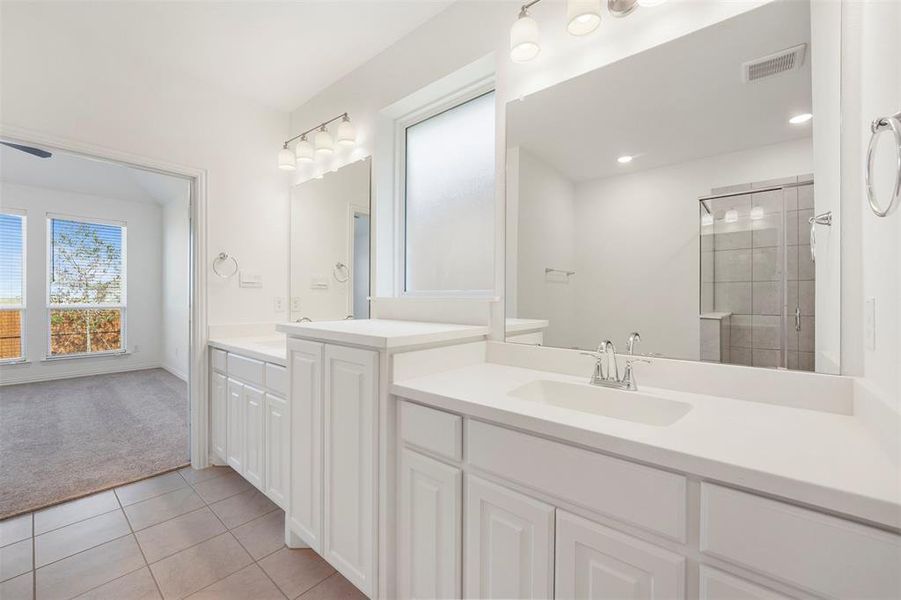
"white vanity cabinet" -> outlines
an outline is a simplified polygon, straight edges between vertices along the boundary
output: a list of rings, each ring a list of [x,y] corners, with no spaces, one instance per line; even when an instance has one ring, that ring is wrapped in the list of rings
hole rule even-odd
[[[293,339],[288,342],[288,359],[290,367],[291,463],[288,527],[362,591],[370,596],[375,594],[374,580],[377,569],[377,504],[376,487],[377,465],[378,351]]]
[[[211,348],[210,402],[210,449],[214,457],[227,464],[281,507],[287,506],[289,424],[287,413],[287,377],[285,367],[216,348]]]

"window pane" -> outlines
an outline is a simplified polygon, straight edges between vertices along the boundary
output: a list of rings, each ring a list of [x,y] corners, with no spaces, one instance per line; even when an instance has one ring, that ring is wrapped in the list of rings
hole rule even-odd
[[[23,288],[24,218],[19,215],[6,214],[0,213],[0,306],[23,306]]]
[[[23,311],[19,310],[2,310],[0,313],[0,360],[6,360],[22,358],[22,339],[21,335],[22,331],[22,317]]]
[[[405,290],[410,291],[447,291],[488,290],[494,287],[494,263],[495,101],[493,91],[410,127],[406,131],[406,207]]]
[[[66,309],[66,310],[50,310],[50,356],[99,352],[117,351],[122,349],[121,321],[122,313],[121,309]]]
[[[83,304],[123,304],[122,288],[123,268],[122,259],[123,227],[58,219],[51,219],[50,305]]]

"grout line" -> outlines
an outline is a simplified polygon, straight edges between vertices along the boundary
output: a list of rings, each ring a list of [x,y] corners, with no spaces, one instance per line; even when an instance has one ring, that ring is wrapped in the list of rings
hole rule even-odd
[[[67,559],[97,548],[104,545],[121,539],[133,534],[130,532],[94,545],[59,559],[53,561],[35,568],[35,571],[43,569]]]
[[[233,533],[231,534],[238,543],[252,559],[252,564],[256,566],[262,571],[266,578],[270,580],[277,590],[286,598],[288,597],[281,588],[264,568],[258,563],[266,558],[278,552],[285,547],[284,545],[276,550],[263,556],[259,559],[256,559]],[[229,530],[230,534],[231,530]]]
[[[109,510],[83,518],[77,520],[58,527],[44,531],[39,534],[32,535],[36,538],[52,532],[57,531],[66,527],[80,523],[101,516],[108,514],[117,510],[121,510],[121,504],[120,508],[116,508]],[[105,492],[99,492],[102,493],[107,493]]]
[[[292,600],[298,600],[308,593],[310,592],[324,583],[328,580],[336,576],[341,575],[336,569],[335,572],[318,582],[314,585],[304,591]]]
[[[122,506],[121,501],[116,494],[116,498],[127,524],[141,555],[144,562],[144,565],[148,570],[159,594],[162,599],[164,596],[157,580],[152,571],[149,567],[149,563],[140,544],[137,539],[134,529],[129,519]]]

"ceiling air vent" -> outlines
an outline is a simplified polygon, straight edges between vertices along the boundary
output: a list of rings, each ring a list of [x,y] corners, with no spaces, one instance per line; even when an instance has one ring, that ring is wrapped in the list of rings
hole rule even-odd
[[[800,69],[805,59],[807,44],[802,44],[764,57],[743,63],[742,68],[744,82],[752,82],[782,73]]]

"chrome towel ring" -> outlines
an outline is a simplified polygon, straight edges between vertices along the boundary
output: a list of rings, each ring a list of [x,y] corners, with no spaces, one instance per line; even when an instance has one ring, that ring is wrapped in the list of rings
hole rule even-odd
[[[346,283],[349,279],[349,270],[347,266],[343,263],[337,262],[333,269],[333,276],[337,282],[342,283]]]
[[[239,268],[237,260],[226,252],[220,252],[214,260],[213,259],[212,268],[213,272],[220,278],[227,279],[233,276],[238,272]],[[228,261],[233,262],[233,270],[229,273],[222,273],[219,268]]]
[[[875,119],[871,124],[872,135],[869,144],[866,156],[865,179],[866,189],[869,207],[877,217],[885,217],[892,211],[893,207],[899,200],[901,193],[901,110],[893,115]],[[873,187],[873,156],[879,134],[888,130],[892,130],[896,148],[896,171],[894,184],[891,196],[884,210],[877,201]]]

